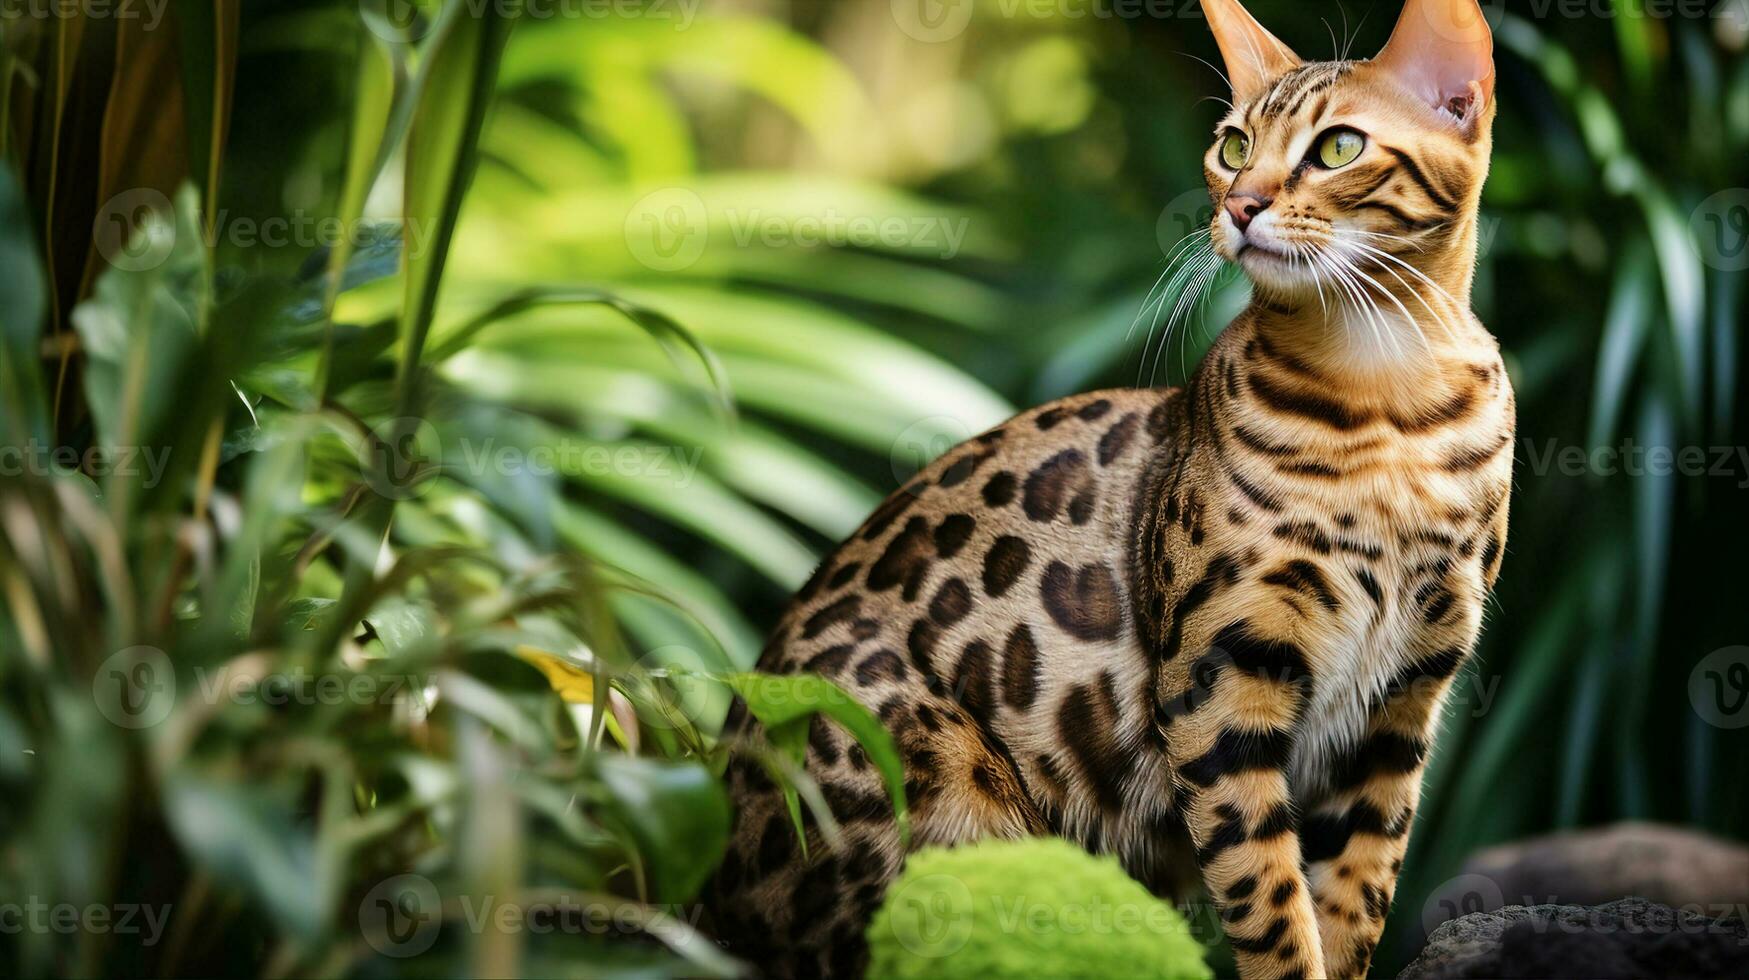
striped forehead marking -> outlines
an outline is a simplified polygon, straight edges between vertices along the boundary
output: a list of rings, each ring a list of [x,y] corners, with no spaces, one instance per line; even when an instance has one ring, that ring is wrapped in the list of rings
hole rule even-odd
[[[1247,115],[1248,121],[1261,114],[1265,119],[1296,115],[1311,97],[1332,87],[1353,69],[1352,62],[1319,62],[1303,66],[1285,74],[1261,97],[1255,101]]]

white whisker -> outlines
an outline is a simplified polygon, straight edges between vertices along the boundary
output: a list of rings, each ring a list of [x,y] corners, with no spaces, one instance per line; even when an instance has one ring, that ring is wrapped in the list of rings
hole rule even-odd
[[[1220,68],[1214,65],[1208,61],[1196,55],[1181,51],[1176,53],[1178,53],[1200,63],[1214,71],[1217,75],[1227,86],[1229,90],[1234,88],[1227,74]]]
[[[1157,375],[1160,358],[1171,342],[1173,332],[1184,312],[1194,306],[1200,291],[1206,283],[1209,271],[1219,265],[1221,261],[1211,250],[1198,263],[1188,283],[1180,292],[1170,317],[1166,321],[1160,344],[1156,349],[1148,374],[1148,386],[1153,386]]]
[[[1157,317],[1165,302],[1188,278],[1201,263],[1204,250],[1212,254],[1212,247],[1207,240],[1209,231],[1192,232],[1174,246],[1167,260],[1167,267],[1146,296],[1126,335],[1126,347],[1133,336],[1135,326],[1145,317],[1149,320],[1148,335],[1138,363],[1137,383],[1140,385],[1142,366],[1148,362],[1147,352],[1151,346]],[[1163,281],[1165,285],[1164,291],[1160,288]],[[1160,295],[1155,299],[1157,290]]]
[[[1446,289],[1409,263],[1390,253],[1362,242],[1347,243],[1376,258],[1382,258],[1401,267],[1434,290],[1449,303],[1460,317],[1464,308]],[[1429,310],[1439,324],[1446,332],[1448,339],[1456,335],[1455,327],[1443,316],[1432,308],[1417,290],[1411,290]]]
[[[1221,266],[1221,260],[1211,252],[1207,260],[1199,269],[1196,276],[1181,295],[1168,322],[1160,350],[1156,352],[1155,368],[1150,370],[1150,386],[1154,383],[1160,354],[1169,347],[1175,330],[1182,326],[1188,326],[1186,319],[1191,311],[1196,309],[1213,274]],[[1186,341],[1181,335],[1181,351]]]
[[[1325,250],[1319,250],[1317,256],[1327,270],[1334,275],[1354,302],[1356,311],[1364,316],[1378,346],[1382,349],[1388,342],[1394,353],[1401,354],[1400,346],[1384,320],[1382,313],[1360,284],[1339,261],[1337,257]]]
[[[1423,245],[1404,236],[1354,229],[1346,229],[1334,233],[1336,238],[1341,238],[1346,235],[1356,235],[1390,241],[1400,242],[1409,246],[1420,252],[1426,251]]]
[[[1446,338],[1450,339],[1453,335],[1452,329],[1441,313],[1434,309],[1420,291],[1413,286],[1392,268],[1382,264],[1378,267],[1392,276],[1407,291],[1418,301],[1445,333]]]
[[[1185,289],[1207,259],[1207,255],[1200,252],[1191,254],[1186,262],[1174,277],[1167,289],[1161,294],[1149,316],[1150,322],[1149,336],[1138,361],[1136,383],[1139,387],[1144,381],[1144,372],[1148,364],[1159,357],[1158,349],[1163,349],[1169,338],[1170,324],[1159,322],[1160,313],[1164,310],[1166,301],[1176,295],[1181,297]],[[1148,351],[1154,347],[1153,341],[1155,332],[1160,333],[1160,346],[1150,360]]]
[[[1374,288],[1397,308],[1405,320],[1416,332],[1424,348],[1431,353],[1432,346],[1419,324],[1400,300],[1389,290],[1361,268],[1351,259],[1346,256],[1336,255],[1337,260],[1343,263],[1349,272]]]

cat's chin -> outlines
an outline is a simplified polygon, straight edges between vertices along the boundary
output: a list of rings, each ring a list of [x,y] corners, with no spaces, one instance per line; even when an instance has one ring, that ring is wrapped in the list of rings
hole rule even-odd
[[[1307,261],[1263,246],[1251,245],[1239,252],[1237,263],[1259,292],[1281,299],[1316,298],[1322,284],[1317,269]]]

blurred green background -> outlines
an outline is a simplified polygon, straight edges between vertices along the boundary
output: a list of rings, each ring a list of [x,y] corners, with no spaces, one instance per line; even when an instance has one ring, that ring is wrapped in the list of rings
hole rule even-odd
[[[4,891],[82,902],[161,901],[177,911],[165,943],[33,933],[0,938],[21,972],[726,972],[733,967],[690,930],[624,929],[570,947],[521,930],[447,929],[405,960],[366,923],[377,887],[414,873],[458,922],[457,897],[578,891],[649,907],[688,902],[720,852],[729,817],[715,774],[742,747],[785,773],[782,752],[715,743],[725,692],[701,682],[669,716],[683,673],[748,670],[784,602],[826,550],[927,459],[1022,407],[1093,387],[1180,383],[1247,289],[1229,272],[1171,337],[1157,329],[1178,295],[1152,293],[1179,238],[1207,219],[1199,165],[1224,95],[1215,48],[1193,0],[663,0],[532,4],[165,0],[160,20],[7,15],[4,28],[6,431],[10,445],[163,449],[163,477],[28,464],[1,494]],[[1380,968],[1401,964],[1423,940],[1423,902],[1479,846],[1555,829],[1646,818],[1742,837],[1749,825],[1745,593],[1749,479],[1741,376],[1749,231],[1749,1],[1541,3],[1485,2],[1495,28],[1499,107],[1474,306],[1502,342],[1519,398],[1518,464],[1508,554],[1477,662],[1460,683],[1435,757]],[[1308,59],[1382,47],[1397,4],[1251,0],[1256,16]],[[211,693],[218,679],[304,676],[403,682],[396,693],[269,705]],[[119,724],[100,690],[109,671],[136,679],[174,665],[166,716]]]

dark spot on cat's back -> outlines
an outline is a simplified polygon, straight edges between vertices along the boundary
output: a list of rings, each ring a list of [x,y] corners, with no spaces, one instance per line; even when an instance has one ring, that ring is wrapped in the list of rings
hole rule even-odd
[[[1085,455],[1078,449],[1067,449],[1058,453],[1039,465],[1026,480],[1023,499],[1023,509],[1032,521],[1047,522],[1055,519],[1065,506],[1087,491],[1090,478]]]
[[[1116,580],[1109,566],[1103,563],[1094,563],[1075,569],[1060,561],[1054,561],[1045,569],[1040,586],[1044,606],[1054,621],[1068,633],[1082,640],[1108,640],[1117,638],[1121,625],[1121,607]]]
[[[1008,591],[1024,572],[1030,562],[1031,550],[1026,541],[1016,536],[1005,535],[996,539],[986,554],[983,571],[983,583],[986,593],[993,598],[999,597]]]

